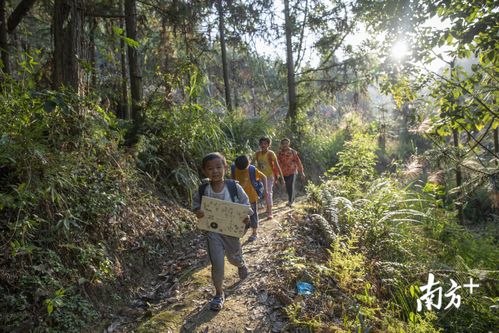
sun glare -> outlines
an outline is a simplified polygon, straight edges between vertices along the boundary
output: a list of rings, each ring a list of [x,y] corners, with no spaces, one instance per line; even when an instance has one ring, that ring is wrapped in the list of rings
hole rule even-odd
[[[393,58],[397,60],[401,60],[403,58],[407,55],[409,50],[408,47],[407,43],[404,41],[397,41],[392,47],[391,54]]]

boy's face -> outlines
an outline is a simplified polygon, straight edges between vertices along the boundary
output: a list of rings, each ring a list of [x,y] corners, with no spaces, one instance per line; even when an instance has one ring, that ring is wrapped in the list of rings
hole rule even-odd
[[[225,173],[227,168],[222,159],[218,158],[217,158],[207,162],[203,171],[206,177],[208,177],[212,182],[216,182],[223,181]]]
[[[286,141],[282,141],[281,144],[281,148],[282,150],[286,150],[288,149],[290,145],[289,141],[285,140]]]
[[[269,143],[266,141],[262,141],[261,143],[260,141],[260,145],[259,143],[261,149],[263,152],[267,151],[269,147]]]

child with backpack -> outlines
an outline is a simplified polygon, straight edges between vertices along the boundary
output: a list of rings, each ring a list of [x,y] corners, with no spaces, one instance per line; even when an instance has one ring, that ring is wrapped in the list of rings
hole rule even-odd
[[[231,166],[231,174],[233,179],[239,182],[248,196],[253,213],[250,217],[250,226],[252,229],[252,234],[248,239],[249,242],[253,242],[257,239],[258,217],[257,203],[259,199],[264,197],[267,185],[266,186],[267,179],[265,175],[254,166],[250,164],[249,158],[245,155],[238,156],[235,161]]]
[[[267,178],[266,196],[267,210],[267,218],[272,220],[273,216],[272,211],[273,202],[272,198],[273,192],[273,186],[275,182],[276,184],[279,177],[282,183],[284,182],[284,178],[275,153],[268,148],[271,146],[271,139],[267,137],[263,137],[259,139],[260,151],[256,151],[255,159],[257,166]]]
[[[241,186],[236,181],[229,179],[225,179],[225,174],[227,170],[227,165],[225,157],[221,154],[216,152],[205,155],[202,161],[202,172],[209,179],[209,183],[202,184],[194,195],[193,202],[193,211],[199,219],[205,215],[201,207],[202,196],[208,196],[217,199],[235,202],[246,205],[248,205],[248,217],[244,219],[241,223],[249,224],[249,216],[253,213],[249,206],[249,202],[248,197]],[[207,231],[208,253],[212,267],[211,274],[216,293],[210,303],[210,309],[216,311],[222,310],[225,298],[223,290],[224,268],[224,257],[227,256],[228,261],[232,264],[238,267],[238,274],[240,279],[245,279],[248,275],[248,269],[243,259],[241,246],[239,238]]]

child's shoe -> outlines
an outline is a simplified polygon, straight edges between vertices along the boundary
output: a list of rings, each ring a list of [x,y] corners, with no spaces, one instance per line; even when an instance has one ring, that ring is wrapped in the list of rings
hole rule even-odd
[[[257,235],[252,235],[248,238],[248,242],[252,242],[256,240],[257,239]]]
[[[249,273],[248,269],[246,265],[245,265],[241,267],[238,267],[238,273],[239,277],[241,280],[246,278],[247,277]]]
[[[210,302],[210,309],[213,311],[219,311],[223,308],[224,300],[224,295],[215,295],[213,299]]]

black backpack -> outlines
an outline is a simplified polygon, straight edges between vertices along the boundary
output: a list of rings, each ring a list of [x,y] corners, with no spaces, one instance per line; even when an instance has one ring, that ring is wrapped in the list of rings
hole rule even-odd
[[[238,192],[237,190],[236,181],[231,179],[225,179],[225,184],[227,185],[228,189],[232,202],[239,202]],[[209,182],[200,185],[198,190],[200,201],[200,205],[202,201],[202,198],[206,189],[209,184]]]

